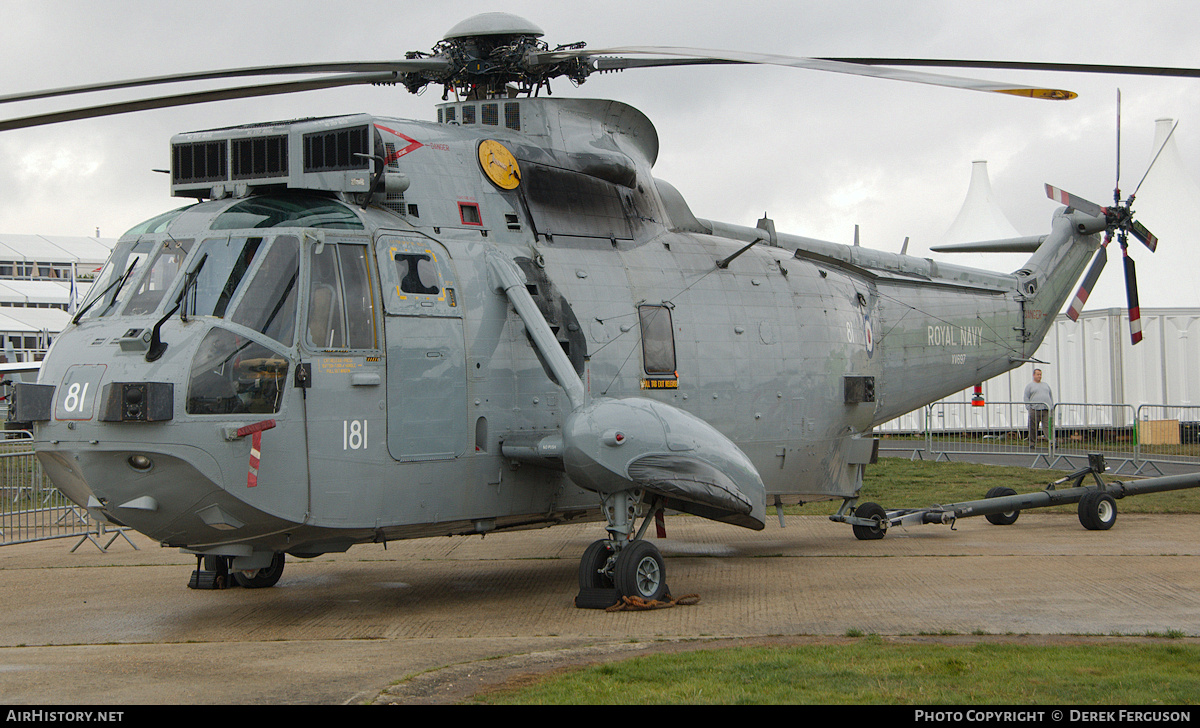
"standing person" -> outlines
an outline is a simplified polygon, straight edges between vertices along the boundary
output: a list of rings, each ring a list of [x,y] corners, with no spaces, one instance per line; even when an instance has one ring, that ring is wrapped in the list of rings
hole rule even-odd
[[[1045,432],[1045,436],[1049,441],[1049,423],[1048,418],[1050,410],[1053,406],[1053,395],[1050,386],[1042,382],[1042,369],[1033,369],[1033,381],[1028,384],[1024,391],[1024,401],[1029,410],[1028,431],[1028,441],[1031,449],[1035,447],[1039,426]]]

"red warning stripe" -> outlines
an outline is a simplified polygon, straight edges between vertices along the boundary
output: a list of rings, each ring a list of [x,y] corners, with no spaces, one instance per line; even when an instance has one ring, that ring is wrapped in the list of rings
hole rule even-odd
[[[262,432],[276,427],[275,420],[271,419],[239,428],[235,433],[239,437],[252,436],[252,446],[250,451],[247,484],[249,488],[256,487],[258,483],[258,472],[260,464]]]

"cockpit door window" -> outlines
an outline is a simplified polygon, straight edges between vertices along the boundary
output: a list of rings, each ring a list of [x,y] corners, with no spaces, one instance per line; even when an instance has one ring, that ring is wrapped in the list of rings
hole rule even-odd
[[[307,344],[315,349],[376,349],[377,340],[372,291],[365,245],[344,243],[323,243],[312,248],[308,311]]]

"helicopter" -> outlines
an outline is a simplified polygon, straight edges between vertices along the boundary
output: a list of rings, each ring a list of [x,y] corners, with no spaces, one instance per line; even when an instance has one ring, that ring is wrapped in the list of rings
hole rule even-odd
[[[864,470],[879,457],[875,426],[1029,361],[1106,235],[1150,235],[1132,221],[1132,199],[1105,209],[1064,192],[1047,235],[988,243],[988,249],[1031,253],[1016,273],[1001,274],[779,232],[765,215],[753,228],[698,218],[673,185],[652,175],[660,141],[645,114],[618,101],[551,96],[551,80],[582,84],[591,74],[678,65],[772,64],[1050,100],[1070,100],[1073,92],[896,69],[914,59],[812,59],[692,48],[549,46],[540,27],[513,14],[485,12],[457,24],[431,49],[395,61],[299,64],[162,76],[1,96],[0,103],[199,80],[297,74],[315,77],[141,99],[0,121],[0,131],[197,103],[365,84],[444,89],[434,122],[361,114],[252,123],[178,134],[171,139],[170,193],[194,202],[138,224],[122,235],[85,301],[42,361],[36,383],[17,383],[10,416],[32,425],[36,455],[58,489],[93,516],[197,556],[191,588],[272,587],[281,578],[286,556],[309,558],[362,544],[445,535],[475,535],[602,520],[605,533],[580,556],[578,607],[606,607],[622,596],[654,601],[669,595],[665,560],[646,533],[668,509],[754,530],[764,529],[769,507],[841,498],[843,519],[868,530],[882,515],[857,504]],[[1073,67],[1057,69],[1147,73],[1173,69]]]

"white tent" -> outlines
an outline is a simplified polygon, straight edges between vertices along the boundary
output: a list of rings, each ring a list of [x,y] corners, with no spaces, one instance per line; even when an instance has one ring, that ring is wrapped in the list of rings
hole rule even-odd
[[[1020,237],[1020,234],[1001,210],[992,190],[985,160],[977,160],[972,163],[972,172],[969,187],[963,204],[957,216],[939,242],[940,245]]]

